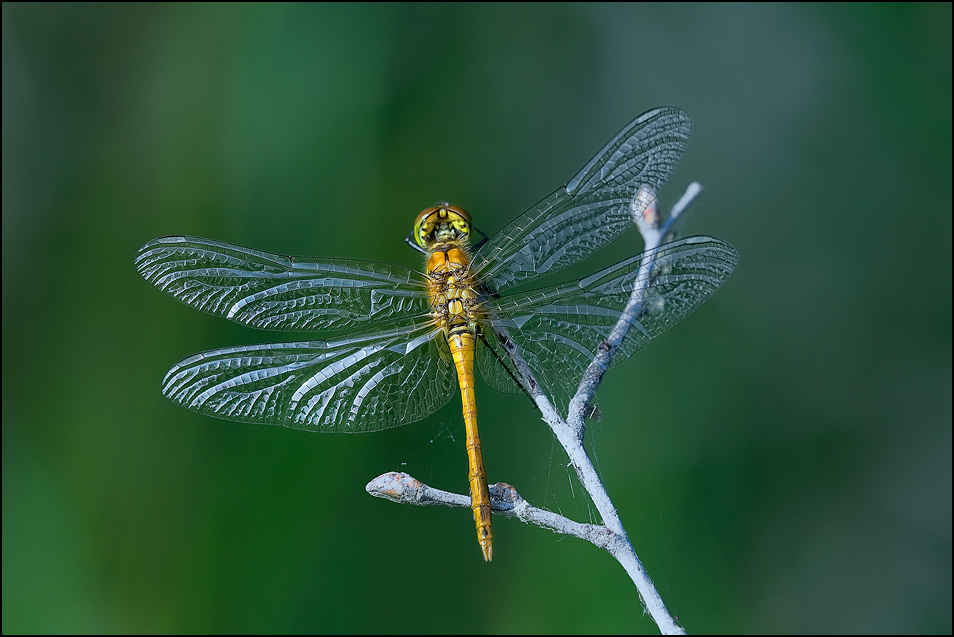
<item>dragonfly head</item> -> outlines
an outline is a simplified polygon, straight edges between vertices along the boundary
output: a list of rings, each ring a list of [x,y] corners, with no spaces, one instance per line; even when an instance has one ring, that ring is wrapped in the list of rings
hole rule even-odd
[[[469,241],[471,229],[471,216],[465,209],[442,202],[436,206],[426,209],[419,214],[414,225],[413,235],[416,243],[423,249],[427,249],[435,244],[455,241],[465,244]]]

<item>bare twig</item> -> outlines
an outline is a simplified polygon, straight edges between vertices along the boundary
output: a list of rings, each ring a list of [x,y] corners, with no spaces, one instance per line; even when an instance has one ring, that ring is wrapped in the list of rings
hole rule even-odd
[[[517,518],[527,523],[551,530],[558,534],[571,536],[588,541],[601,548],[621,550],[624,540],[603,526],[576,522],[558,514],[532,506],[510,485],[502,482],[489,486],[492,510],[496,513]],[[433,488],[405,473],[389,472],[377,477],[365,487],[369,494],[399,503],[421,506],[438,505],[467,508],[471,507],[470,497]]]

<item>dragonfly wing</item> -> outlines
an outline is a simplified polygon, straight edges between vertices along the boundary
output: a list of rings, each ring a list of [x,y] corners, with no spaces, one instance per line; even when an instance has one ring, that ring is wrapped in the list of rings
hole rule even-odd
[[[520,375],[504,343],[510,338],[509,331],[498,321],[482,324],[475,355],[475,364],[485,382],[497,391],[508,393],[520,393],[525,391],[520,380]]]
[[[207,239],[179,236],[156,239],[143,246],[136,257],[137,271],[148,281],[179,300],[199,310],[259,329],[294,331],[335,330],[353,328],[375,321],[375,327],[412,326],[429,312],[429,302],[420,274],[400,266],[366,261],[288,257]]]
[[[584,371],[616,324],[634,289],[643,289],[641,303],[637,306],[627,337],[615,356],[614,363],[626,359],[651,340],[687,316],[713,294],[729,276],[737,263],[737,253],[729,243],[709,237],[689,237],[625,260],[579,281],[488,301],[485,332],[493,331],[496,339],[488,339],[490,345],[477,358],[478,369],[491,386],[505,389],[512,381],[514,366],[508,359],[517,355],[527,364],[546,393],[564,410]],[[501,345],[509,339],[513,354]]]
[[[447,403],[456,388],[456,370],[439,356],[434,326],[425,326],[408,335],[407,330],[393,330],[372,335],[329,341],[312,341],[245,346],[213,350],[188,357],[170,369],[163,381],[162,393],[176,404],[205,415],[250,423],[273,424],[319,432],[369,432],[418,421]]]
[[[555,272],[583,259],[610,242],[635,223],[643,208],[634,211],[634,201],[640,188],[648,188],[652,198],[660,190],[676,167],[688,143],[692,123],[687,113],[678,108],[666,107],[652,110],[636,118],[613,138],[568,184],[537,204],[493,237],[475,255],[473,268],[483,282],[498,291],[529,280],[541,274]]]

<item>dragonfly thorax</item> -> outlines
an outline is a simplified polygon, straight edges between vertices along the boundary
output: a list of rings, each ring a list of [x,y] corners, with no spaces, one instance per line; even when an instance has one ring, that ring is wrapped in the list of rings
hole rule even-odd
[[[440,326],[448,330],[458,326],[465,326],[472,330],[477,320],[477,295],[474,277],[470,270],[470,260],[466,248],[455,241],[448,241],[431,246],[426,268],[433,316]]]
[[[450,242],[458,242],[463,245],[467,244],[470,236],[471,218],[468,212],[462,208],[453,206],[446,202],[442,202],[437,206],[426,209],[419,214],[415,222],[413,233],[416,243],[422,248],[430,251],[435,244]]]

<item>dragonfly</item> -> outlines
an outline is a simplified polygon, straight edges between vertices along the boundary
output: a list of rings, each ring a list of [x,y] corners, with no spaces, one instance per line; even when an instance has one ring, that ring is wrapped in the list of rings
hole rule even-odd
[[[730,244],[708,236],[687,237],[639,254],[577,281],[516,293],[503,292],[561,270],[590,256],[634,225],[676,168],[690,138],[691,120],[681,108],[665,107],[647,111],[628,124],[565,185],[546,197],[482,244],[471,246],[475,231],[469,212],[446,202],[420,212],[407,241],[427,256],[424,270],[366,260],[291,257],[192,236],[170,236],[145,243],[134,260],[138,271],[148,282],[193,308],[257,329],[321,334],[322,339],[225,347],[192,355],[175,364],[162,380],[162,393],[174,403],[205,416],[319,432],[372,432],[421,420],[446,404],[459,389],[461,395],[472,506],[479,544],[485,561],[492,560],[493,542],[490,499],[477,426],[474,367],[494,390],[531,394],[523,369],[532,370],[533,391],[546,393],[564,413],[576,383],[607,338],[634,289],[641,288],[644,303],[614,361],[623,360],[696,309],[729,277],[738,260]]]

